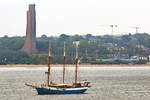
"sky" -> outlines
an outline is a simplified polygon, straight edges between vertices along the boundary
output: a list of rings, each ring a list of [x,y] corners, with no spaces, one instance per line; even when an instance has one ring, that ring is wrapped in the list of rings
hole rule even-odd
[[[136,26],[140,27],[139,32],[141,33],[143,32],[150,33],[150,5],[149,7],[150,1],[148,0],[0,0],[0,37],[5,36],[3,35],[14,36],[25,36],[26,32],[26,12],[28,9],[28,5],[33,3],[36,4],[37,30],[37,36],[40,36],[44,34],[48,36],[59,36],[60,34],[75,35],[75,34],[84,35],[88,34],[97,35],[111,34],[111,29],[108,25],[118,25],[118,27],[114,29],[114,34],[120,34],[135,33],[135,29],[130,27]]]

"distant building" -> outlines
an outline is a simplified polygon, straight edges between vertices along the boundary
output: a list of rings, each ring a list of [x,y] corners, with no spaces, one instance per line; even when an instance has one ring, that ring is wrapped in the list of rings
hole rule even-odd
[[[30,4],[29,6],[29,10],[27,12],[27,21],[26,36],[24,46],[23,45],[22,51],[23,51],[29,54],[34,54],[38,53],[37,49],[36,48],[36,15],[35,8],[35,4]]]
[[[140,55],[134,55],[136,56],[131,56],[130,59],[143,60],[148,60],[148,57]]]
[[[108,50],[109,50],[115,47],[113,43],[104,43],[104,47],[105,45]]]

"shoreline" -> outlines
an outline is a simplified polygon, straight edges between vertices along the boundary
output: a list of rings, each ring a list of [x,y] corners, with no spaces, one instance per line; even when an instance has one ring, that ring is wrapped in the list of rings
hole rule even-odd
[[[83,67],[150,67],[150,64],[81,64],[78,66]],[[21,67],[31,68],[36,67],[34,68],[39,67],[47,67],[47,65],[34,65],[20,64],[15,64],[13,65],[0,65],[0,68],[13,68],[18,67],[23,68]],[[52,64],[51,67],[61,67],[64,65],[62,64]],[[66,64],[66,67],[73,67],[76,65],[72,64]]]

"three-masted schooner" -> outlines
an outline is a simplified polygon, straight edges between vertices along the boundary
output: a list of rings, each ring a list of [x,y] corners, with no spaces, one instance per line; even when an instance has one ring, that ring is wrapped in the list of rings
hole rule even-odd
[[[76,58],[75,62],[76,60],[75,76],[75,82],[72,84],[65,84],[64,79],[65,81],[65,68],[66,60],[65,45],[65,41],[64,43],[64,61],[63,68],[62,83],[60,84],[52,83],[54,82],[50,81],[51,71],[51,58],[50,45],[49,48],[48,63],[48,72],[46,72],[47,76],[47,84],[41,85],[39,86],[26,83],[24,84],[26,85],[36,89],[38,94],[78,94],[83,93],[90,87],[89,84],[90,82],[85,81],[81,82],[78,82],[77,76],[78,74],[78,66],[79,62],[78,53],[78,48],[79,42],[74,42],[76,49]]]

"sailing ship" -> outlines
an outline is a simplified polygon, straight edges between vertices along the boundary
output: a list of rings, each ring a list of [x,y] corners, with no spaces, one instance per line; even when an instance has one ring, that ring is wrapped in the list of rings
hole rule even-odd
[[[78,52],[78,48],[79,42],[74,42],[76,49],[76,55],[75,66],[76,64],[75,69],[75,79],[73,84],[65,84],[65,67],[66,61],[65,46],[65,41],[64,44],[64,60],[63,69],[62,82],[61,84],[57,84],[51,81],[50,80],[51,72],[50,74],[51,70],[51,58],[50,45],[49,47],[48,64],[48,72],[46,72],[47,78],[47,84],[45,84],[39,85],[41,86],[31,84],[25,83],[26,86],[29,86],[35,89],[36,89],[36,90],[39,95],[48,94],[79,94],[83,93],[90,87],[89,84],[90,82],[85,81],[81,82],[78,82],[78,67],[79,63]]]

